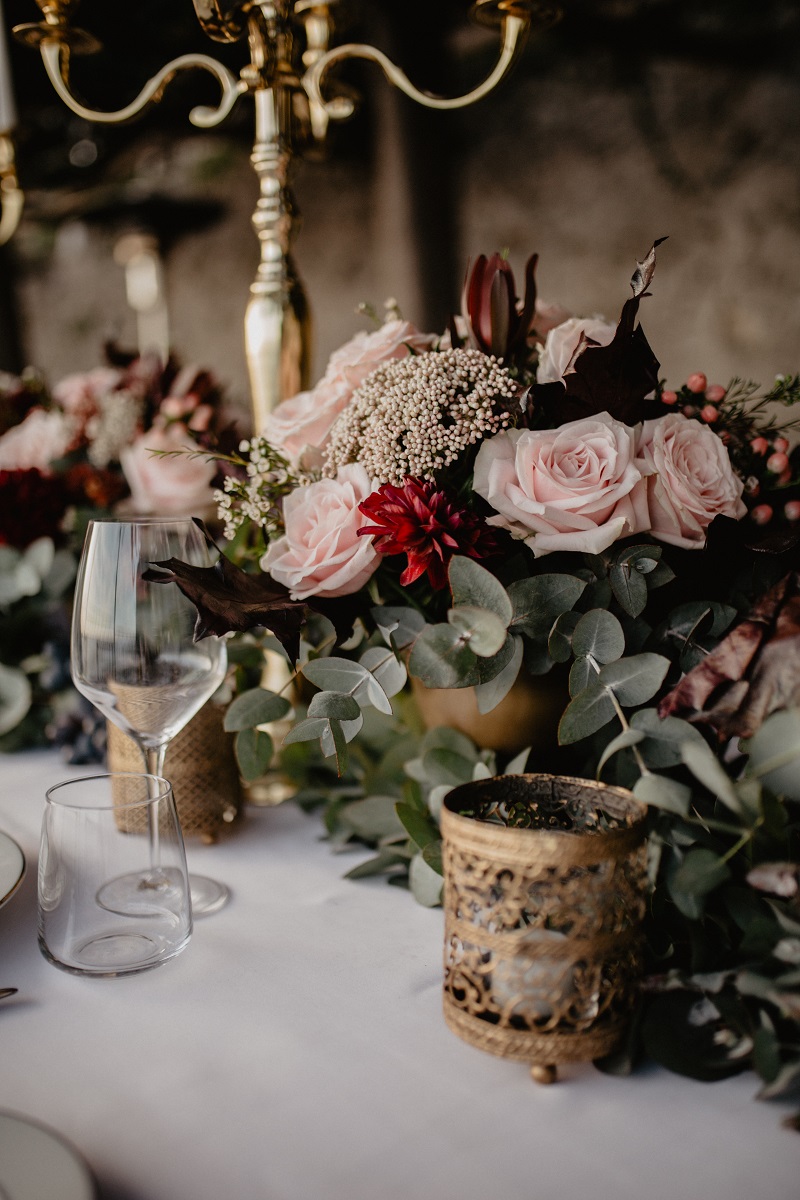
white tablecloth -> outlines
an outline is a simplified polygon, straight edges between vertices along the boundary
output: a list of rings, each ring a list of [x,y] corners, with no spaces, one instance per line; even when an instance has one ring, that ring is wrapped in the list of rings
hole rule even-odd
[[[752,1100],[758,1084],[752,1074],[715,1084],[698,1084],[650,1067],[631,1079],[606,1078],[589,1065],[572,1068],[550,1089],[532,1084],[525,1066],[483,1054],[454,1037],[441,1018],[441,910],[425,910],[383,880],[352,883],[340,877],[359,857],[335,855],[321,839],[321,823],[293,807],[254,809],[215,847],[188,841],[189,868],[227,881],[234,896],[224,911],[198,922],[187,951],[158,969],[115,980],[83,979],[59,971],[43,960],[36,943],[36,857],[44,789],[60,779],[86,773],[44,753],[0,758],[0,828],[20,843],[29,864],[24,885],[0,912],[0,986],[17,986],[19,995],[0,1004],[0,1105],[46,1123],[75,1143],[94,1170],[103,1200],[584,1200],[700,1200],[796,1200],[800,1193],[800,1138],[780,1127],[785,1108]]]

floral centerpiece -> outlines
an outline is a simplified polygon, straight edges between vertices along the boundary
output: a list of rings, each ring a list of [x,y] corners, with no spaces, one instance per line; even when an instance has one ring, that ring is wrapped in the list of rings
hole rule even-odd
[[[527,264],[523,298],[503,257],[479,258],[467,276],[462,310],[443,335],[423,334],[393,311],[376,332],[360,334],[334,354],[317,386],[280,404],[264,431],[231,454],[219,509],[238,556],[204,572],[172,560],[152,568],[151,579],[177,583],[198,607],[198,634],[241,632],[231,649],[244,683],[227,713],[245,775],[262,774],[274,756],[269,724],[292,718],[280,755],[303,804],[324,803],[328,832],[339,844],[356,838],[377,850],[352,876],[386,872],[392,882],[408,882],[421,903],[438,903],[441,863],[438,816],[448,788],[481,775],[549,767],[628,786],[650,805],[653,891],[649,975],[632,1042],[666,1065],[711,1080],[753,1065],[764,1079],[763,1096],[782,1095],[800,1081],[800,869],[797,808],[800,790],[800,455],[785,435],[798,420],[783,410],[800,400],[800,377],[782,375],[766,390],[738,379],[722,386],[698,371],[677,388],[668,387],[637,318],[655,272],[655,246],[636,269],[618,322],[575,317],[536,298],[534,257]],[[557,739],[528,753],[536,728],[519,730],[521,753],[489,748],[451,727],[424,730],[406,682],[471,701],[487,717],[524,681],[549,684],[559,703]],[[257,626],[284,652],[293,675],[283,692],[246,684],[258,660]],[[628,1055],[607,1067],[626,1070]]]
[[[126,355],[110,347],[109,365],[61,379],[50,391],[38,373],[28,370],[21,378],[0,374],[0,749],[9,750],[49,740],[68,741],[74,761],[90,761],[103,753],[103,726],[70,686],[68,655],[71,592],[87,519],[122,511],[169,515],[213,509],[212,483],[217,468],[207,460],[180,456],[152,457],[151,450],[167,451],[201,446],[209,450],[225,445],[226,432],[222,393],[209,372],[169,362],[166,366],[153,356]]]

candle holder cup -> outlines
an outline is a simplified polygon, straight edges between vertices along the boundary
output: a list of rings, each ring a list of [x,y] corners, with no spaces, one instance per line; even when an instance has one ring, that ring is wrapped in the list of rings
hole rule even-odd
[[[642,926],[647,900],[645,825],[646,806],[626,790],[578,778],[533,774],[482,780],[455,788],[446,798],[442,815],[445,927],[444,1016],[449,1027],[468,1042],[491,1053],[531,1063],[531,1073],[538,1082],[553,1082],[559,1064],[602,1057],[619,1048],[636,1001],[642,972]]]

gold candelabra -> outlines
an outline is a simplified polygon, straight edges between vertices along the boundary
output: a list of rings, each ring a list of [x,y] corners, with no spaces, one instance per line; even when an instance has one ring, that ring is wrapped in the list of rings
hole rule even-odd
[[[216,42],[229,43],[246,39],[250,58],[237,77],[224,65],[205,54],[184,54],[167,63],[126,107],[110,112],[89,109],[74,96],[70,83],[71,55],[94,53],[102,48],[90,34],[73,26],[71,18],[79,0],[35,0],[44,18],[40,23],[16,26],[13,33],[21,42],[39,49],[46,72],[58,95],[71,110],[88,121],[107,123],[126,122],[157,102],[172,79],[182,70],[201,69],[213,74],[222,91],[216,107],[195,107],[190,114],[191,123],[204,128],[216,126],[226,118],[242,95],[251,95],[255,105],[255,135],[251,161],[259,183],[259,195],[252,221],[260,246],[260,260],[244,317],[245,342],[255,429],[260,429],[277,402],[307,386],[310,352],[309,307],[290,254],[297,212],[289,185],[293,157],[325,142],[329,121],[351,117],[355,106],[351,96],[328,88],[329,68],[345,59],[360,58],[376,63],[391,83],[417,102],[435,110],[462,108],[486,96],[502,79],[520,53],[532,24],[545,25],[557,17],[557,6],[549,0],[474,0],[470,12],[475,21],[498,28],[501,46],[496,64],[484,81],[464,95],[447,99],[421,90],[378,48],[362,44],[332,45],[338,0],[236,0],[226,9],[219,0],[193,0],[196,15],[204,32]],[[4,168],[0,141],[0,174]]]

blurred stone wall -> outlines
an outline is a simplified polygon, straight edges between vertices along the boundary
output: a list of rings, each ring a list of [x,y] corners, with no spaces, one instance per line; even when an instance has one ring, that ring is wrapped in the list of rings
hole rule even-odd
[[[539,293],[577,313],[616,317],[626,297],[631,270],[656,238],[665,235],[652,292],[640,310],[642,324],[672,386],[699,369],[719,383],[736,374],[769,383],[776,372],[800,371],[800,78],[781,64],[660,52],[622,61],[611,45],[555,43],[547,36],[532,42],[516,72],[490,99],[461,112],[440,114],[416,109],[368,68],[363,111],[326,161],[299,163],[294,184],[303,219],[295,255],[314,308],[316,372],[332,350],[366,322],[354,313],[358,303],[396,297],[407,317],[441,329],[458,298],[467,258],[507,247],[519,279],[528,254],[539,252]],[[192,232],[172,231],[164,250],[172,343],[181,358],[212,367],[244,408],[248,392],[240,327],[258,252],[250,224],[257,188],[247,157],[244,114],[236,136],[186,131],[167,134],[146,121],[113,170],[142,193],[218,202],[222,217]],[[126,223],[103,223],[86,216],[74,187],[65,189],[58,219],[44,223],[29,216],[15,243],[16,293],[25,357],[53,378],[97,364],[106,337],[131,346],[136,333],[114,247]],[[454,50],[477,79],[491,57],[486,38],[466,32]],[[54,205],[52,196],[33,198],[32,211]]]

